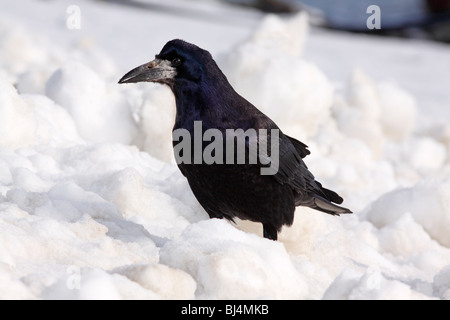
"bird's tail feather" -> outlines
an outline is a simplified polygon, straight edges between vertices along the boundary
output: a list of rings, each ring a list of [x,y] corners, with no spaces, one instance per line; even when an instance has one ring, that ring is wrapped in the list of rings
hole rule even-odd
[[[323,197],[328,200],[335,203],[340,204],[343,202],[343,198],[341,197],[335,192],[331,190],[327,189],[322,186],[320,182],[316,181],[315,182],[320,188],[320,193],[323,194]]]
[[[348,209],[340,206],[339,206],[324,198],[318,195],[314,194],[313,199],[313,203],[311,203],[310,207],[317,210],[333,215],[348,214],[353,212]]]

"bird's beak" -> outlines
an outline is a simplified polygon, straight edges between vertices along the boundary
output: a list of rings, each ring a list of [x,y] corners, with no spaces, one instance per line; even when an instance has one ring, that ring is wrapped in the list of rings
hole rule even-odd
[[[149,82],[154,82],[165,83],[169,82],[174,79],[177,73],[175,69],[168,60],[156,59],[148,63],[142,65],[132,70],[127,73],[119,80],[119,84],[126,83]]]

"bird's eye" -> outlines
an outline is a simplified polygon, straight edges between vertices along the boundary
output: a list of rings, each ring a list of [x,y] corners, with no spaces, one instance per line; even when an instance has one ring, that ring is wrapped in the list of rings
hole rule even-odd
[[[177,66],[181,65],[181,59],[177,58],[174,58],[171,63],[172,63],[173,66]]]

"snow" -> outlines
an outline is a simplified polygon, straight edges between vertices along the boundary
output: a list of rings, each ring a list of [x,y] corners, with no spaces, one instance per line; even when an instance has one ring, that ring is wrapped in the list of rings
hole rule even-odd
[[[370,37],[310,29],[306,14],[283,18],[205,1],[192,7],[189,1],[170,0],[169,11],[149,10],[84,0],[76,1],[81,13],[81,29],[66,28],[67,9],[74,1],[48,2],[25,0],[3,3],[0,18],[0,260],[0,299],[450,299],[450,133],[449,94],[444,85],[449,82],[450,48],[440,44]],[[117,80],[128,70],[149,60],[172,38],[183,38],[210,50],[236,90],[274,119],[285,132],[308,144],[312,153],[305,162],[321,183],[339,192],[355,214],[336,218],[305,208],[297,208],[293,226],[283,228],[277,243],[263,238],[261,225],[245,221],[210,220],[190,191],[189,186],[174,163],[171,147],[171,132],[175,112],[173,95],[167,87],[152,84],[118,85]],[[187,14],[173,9],[185,6]]]
[[[136,125],[130,109],[124,96],[114,90],[115,85],[107,85],[99,75],[79,62],[71,61],[63,65],[51,75],[47,82],[45,90],[45,94],[56,103],[62,106],[66,109],[74,120],[81,137],[90,141],[97,142],[118,142],[126,144],[130,144],[136,134]]]

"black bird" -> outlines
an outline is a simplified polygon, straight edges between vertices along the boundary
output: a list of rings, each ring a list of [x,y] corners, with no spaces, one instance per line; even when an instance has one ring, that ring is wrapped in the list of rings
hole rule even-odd
[[[310,172],[302,159],[310,153],[305,144],[284,134],[279,130],[277,141],[279,146],[278,172],[272,175],[261,175],[261,169],[265,166],[260,160],[256,163],[233,164],[205,163],[178,163],[178,167],[186,178],[196,198],[211,218],[226,218],[232,221],[234,217],[263,223],[264,237],[275,240],[283,225],[292,225],[296,206],[306,206],[333,215],[352,213],[349,209],[337,206],[344,201],[338,194],[323,187]],[[168,85],[174,94],[176,101],[176,118],[173,130],[184,129],[194,135],[194,121],[202,121],[202,133],[211,128],[219,129],[226,141],[225,129],[268,129],[280,129],[273,121],[235,91],[215,62],[209,52],[185,41],[176,39],[168,42],[154,60],[130,71],[121,78],[119,83],[154,82]],[[267,142],[273,136],[268,133]],[[203,142],[201,152],[206,147]],[[194,136],[190,144],[194,145]],[[245,146],[249,149],[249,140]],[[174,141],[174,147],[178,144]]]

